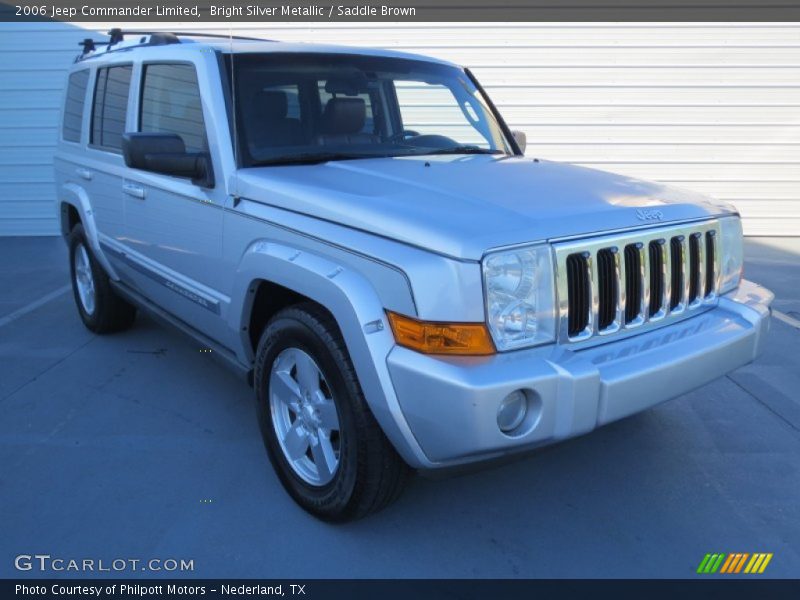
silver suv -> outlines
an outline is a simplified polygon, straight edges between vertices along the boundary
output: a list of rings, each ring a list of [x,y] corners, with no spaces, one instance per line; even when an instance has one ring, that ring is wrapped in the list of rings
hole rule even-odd
[[[89,39],[69,75],[55,167],[62,229],[68,244],[74,294],[80,317],[91,331],[105,333],[128,328],[139,308],[187,333],[254,386],[258,417],[269,457],[285,488],[303,508],[324,519],[340,521],[362,517],[397,498],[413,470],[432,470],[490,459],[582,434],[691,390],[753,360],[764,344],[772,293],[742,279],[742,230],[736,210],[699,195],[608,173],[524,157],[525,135],[511,131],[470,71],[439,60],[380,50],[113,30],[109,43],[96,49]]]

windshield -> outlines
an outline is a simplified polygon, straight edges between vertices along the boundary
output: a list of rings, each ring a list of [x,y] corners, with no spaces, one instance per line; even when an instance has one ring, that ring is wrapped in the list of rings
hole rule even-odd
[[[497,120],[478,89],[463,70],[450,66],[415,60],[357,55],[300,53],[229,54],[226,61],[234,102],[236,136],[240,163],[243,167],[380,157],[440,154],[513,154],[512,150]]]

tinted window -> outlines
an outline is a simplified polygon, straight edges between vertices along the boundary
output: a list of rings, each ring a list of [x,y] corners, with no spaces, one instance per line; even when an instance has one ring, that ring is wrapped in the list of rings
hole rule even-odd
[[[92,144],[115,150],[120,150],[122,135],[125,130],[125,122],[132,69],[131,65],[99,69],[94,97],[91,139]]]
[[[360,93],[356,94],[350,94],[347,96],[361,99],[364,103],[365,111],[365,115],[364,124],[361,130],[362,133],[376,133],[375,128],[375,124],[373,116],[372,99],[369,93]],[[318,83],[319,96],[323,112],[328,102],[338,95],[326,91],[326,82],[323,81]]]
[[[62,129],[63,139],[67,141],[78,142],[80,141],[85,100],[85,94],[88,81],[89,71],[87,68],[73,73],[69,76],[68,85],[64,109]]]
[[[439,63],[377,56],[277,52],[260,54],[238,54],[226,62],[234,107],[234,125],[238,159],[244,167],[395,156],[417,156],[435,154],[508,154],[512,153],[499,121],[482,92],[463,70]]]
[[[140,132],[173,133],[179,135],[183,140],[188,152],[203,152],[207,150],[206,136],[199,90],[195,69],[192,65],[180,64],[158,64],[145,66],[141,105]]]
[[[395,91],[398,101],[404,129],[420,134],[445,135],[463,144],[470,144],[485,148],[490,147],[490,139],[480,126],[478,112],[480,108],[470,98],[459,103],[450,88],[440,84],[421,81],[406,81],[396,80]]]
[[[264,92],[281,92],[285,94],[287,101],[287,109],[285,117],[293,119],[301,119],[301,111],[298,86],[296,85],[267,85],[262,88]]]

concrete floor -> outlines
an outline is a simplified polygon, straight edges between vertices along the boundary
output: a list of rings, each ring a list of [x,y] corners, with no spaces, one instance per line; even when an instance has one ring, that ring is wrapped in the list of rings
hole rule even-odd
[[[418,478],[397,505],[364,521],[342,527],[319,523],[295,506],[281,488],[268,463],[257,428],[251,390],[174,333],[141,318],[130,332],[107,337],[92,336],[80,323],[68,287],[66,252],[60,239],[0,239],[0,429],[0,577],[18,576],[12,564],[17,554],[43,553],[66,558],[193,558],[197,577],[691,577],[706,552],[774,552],[768,575],[793,578],[800,574],[800,330],[789,323],[800,318],[800,240],[748,240],[747,276],[777,291],[775,307],[789,318],[773,321],[770,348],[757,362],[696,391],[644,413],[500,467],[438,481]]]

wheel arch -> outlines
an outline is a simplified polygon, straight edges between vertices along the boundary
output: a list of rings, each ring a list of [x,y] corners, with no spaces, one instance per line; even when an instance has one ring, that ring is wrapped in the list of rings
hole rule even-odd
[[[267,279],[259,279],[251,282],[249,289],[255,291],[250,291],[247,296],[250,305],[248,309],[249,313],[248,317],[243,318],[243,326],[247,331],[247,339],[250,351],[254,356],[256,351],[262,332],[271,318],[279,311],[284,308],[304,302],[314,302],[314,301],[299,293]],[[320,307],[326,308],[320,304],[315,302]]]
[[[94,255],[111,279],[118,279],[116,273],[100,247],[98,230],[88,195],[83,188],[73,183],[67,183],[61,186],[59,196],[59,216],[62,236],[66,239],[73,227],[79,222],[83,227],[85,236]]]
[[[261,239],[251,244],[243,255],[237,270],[231,305],[243,307],[240,312],[231,311],[229,326],[240,334],[242,362],[252,363],[254,356],[252,339],[262,333],[251,331],[252,324],[265,318],[253,320],[253,313],[265,299],[264,294],[281,290],[292,300],[315,302],[331,314],[341,333],[368,404],[374,416],[400,455],[412,466],[422,466],[428,462],[402,414],[389,374],[386,359],[395,344],[380,297],[368,280],[358,272],[317,254],[288,245]],[[288,304],[276,301],[277,310]]]

